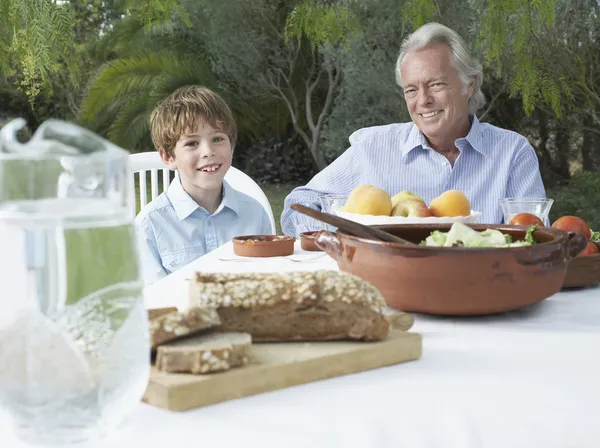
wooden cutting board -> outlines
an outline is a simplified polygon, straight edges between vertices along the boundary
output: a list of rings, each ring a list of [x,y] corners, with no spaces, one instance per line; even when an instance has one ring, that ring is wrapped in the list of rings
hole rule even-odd
[[[421,357],[422,343],[420,334],[403,331],[395,328],[385,340],[376,342],[353,342],[349,341],[296,343],[285,342],[279,343],[254,343],[252,349],[252,360],[248,365],[220,373],[205,375],[177,374],[159,372],[153,367],[143,401],[157,407],[177,411],[195,408],[292,386],[417,359]]]

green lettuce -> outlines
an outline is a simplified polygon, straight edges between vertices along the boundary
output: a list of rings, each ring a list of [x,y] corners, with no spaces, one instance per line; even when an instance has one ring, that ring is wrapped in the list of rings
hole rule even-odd
[[[448,232],[434,231],[424,240],[420,244],[425,246],[440,247],[467,247],[471,248],[496,247],[512,247],[529,246],[536,243],[532,233],[537,229],[537,225],[528,228],[525,239],[513,242],[511,236],[495,229],[486,229],[482,231],[477,231],[466,225],[461,223],[454,223]]]

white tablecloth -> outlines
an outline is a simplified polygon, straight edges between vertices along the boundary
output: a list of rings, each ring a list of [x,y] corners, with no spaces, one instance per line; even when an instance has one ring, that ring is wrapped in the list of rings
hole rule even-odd
[[[179,413],[166,411],[142,403],[121,431],[105,445],[113,448],[130,448],[134,443],[149,448],[170,446],[269,447],[307,447],[345,448],[349,447],[466,448],[596,448],[600,446],[600,287],[572,292],[563,292],[525,310],[485,318],[448,318],[416,315],[413,330],[423,335],[423,355],[420,360],[303,385]],[[296,263],[287,259],[262,259],[255,262],[223,261],[235,257],[229,243],[146,289],[146,302],[149,307],[168,305],[186,306],[186,279],[195,271],[284,271],[338,268],[328,256]],[[316,256],[297,250],[296,259]]]

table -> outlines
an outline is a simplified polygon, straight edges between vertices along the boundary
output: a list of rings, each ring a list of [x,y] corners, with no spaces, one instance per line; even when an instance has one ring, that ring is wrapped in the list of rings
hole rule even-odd
[[[180,413],[166,411],[141,404],[129,421],[107,446],[114,448],[130,448],[134,442],[146,448],[205,445],[242,448],[299,447],[346,448],[350,447],[467,448],[583,448],[600,446],[600,287],[559,293],[541,303],[522,310],[492,317],[446,318],[416,314],[413,329],[423,335],[423,355],[420,360],[303,385]],[[337,269],[336,263],[327,256],[314,259],[315,253],[306,254],[297,247],[294,257],[305,261],[295,262],[285,259],[265,259],[252,263],[226,260],[235,258],[231,244],[227,244],[145,289],[147,307],[169,305],[186,306],[186,280],[195,270],[218,272],[279,271]]]

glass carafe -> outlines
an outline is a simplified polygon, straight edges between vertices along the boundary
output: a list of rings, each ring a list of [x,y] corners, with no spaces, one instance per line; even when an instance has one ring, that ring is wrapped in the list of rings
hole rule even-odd
[[[92,446],[102,440],[127,417],[140,401],[147,384],[150,367],[150,355],[147,316],[143,303],[138,251],[133,224],[132,199],[128,153],[93,133],[68,122],[49,120],[42,124],[29,141],[20,144],[15,135],[25,123],[21,118],[10,122],[0,130],[0,283],[3,291],[0,296],[0,407],[10,417],[20,440],[42,446]]]

